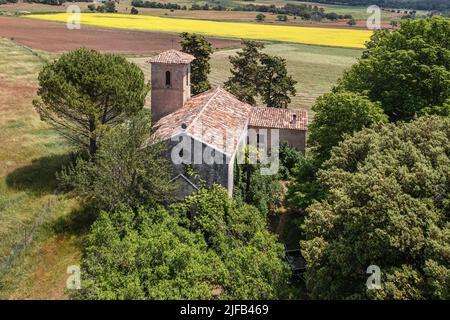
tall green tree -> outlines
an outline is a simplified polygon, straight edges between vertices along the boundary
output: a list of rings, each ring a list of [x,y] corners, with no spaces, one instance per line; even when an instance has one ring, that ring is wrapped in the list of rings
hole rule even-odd
[[[164,155],[164,149],[162,145],[156,144],[148,144],[151,139],[151,126],[148,115],[138,114],[127,121],[109,130],[103,134],[99,149],[93,161],[87,161],[80,157],[73,166],[66,168],[59,176],[60,184],[71,190],[88,205],[97,209],[110,211],[117,210],[136,210],[141,206],[150,207],[169,200],[176,187],[171,181],[171,163]]]
[[[236,55],[229,58],[232,65],[230,78],[225,83],[225,88],[231,92],[242,101],[254,105],[256,104],[256,98],[258,94],[258,87],[259,79],[261,50],[264,48],[264,44],[256,41],[246,40],[242,40],[243,50],[237,52]]]
[[[375,128],[367,128],[348,138],[333,150],[331,158],[325,163],[325,168],[319,173],[320,181],[327,189],[329,195],[326,199],[309,206],[304,228],[307,239],[300,244],[308,266],[306,277],[307,288],[314,298],[334,299],[357,298],[392,299],[450,299],[450,118],[436,117],[423,117],[408,123],[390,124]],[[367,277],[366,270],[372,264],[381,268],[381,290],[368,290],[366,284]]]
[[[212,44],[203,36],[198,34],[192,34],[185,32],[181,34],[181,39],[180,43],[182,47],[182,51],[195,56],[195,60],[191,64],[191,90],[194,95],[204,92],[211,88],[211,85],[208,80],[208,76],[211,70],[210,62],[210,57],[213,52]]]
[[[38,94],[40,99],[34,101],[34,105],[42,120],[47,122],[66,138],[77,145],[88,150],[91,156],[95,155],[102,127],[113,126],[124,121],[129,116],[135,114],[142,109],[149,89],[144,80],[144,75],[137,65],[129,62],[122,56],[111,54],[101,54],[93,50],[83,48],[62,55],[58,60],[45,66],[39,75],[39,86]]]
[[[261,63],[261,67],[259,73],[258,91],[267,107],[282,108],[287,108],[289,103],[291,102],[291,96],[295,96],[296,92],[295,85],[297,83],[287,71],[286,64],[286,60],[279,57],[263,54],[260,59]]]
[[[415,115],[430,114],[450,115],[450,45],[448,40],[450,36],[450,20],[440,17],[435,17],[427,19],[407,20],[402,22],[400,28],[392,31],[385,30],[377,31],[372,37],[362,58],[347,71],[335,90],[346,90],[367,95],[373,102],[379,102],[391,121],[408,120],[414,119]]]
[[[337,93],[328,93],[319,98],[311,109],[315,112],[314,120],[309,127],[309,138],[308,143],[319,165],[330,157],[331,149],[344,139],[345,134],[350,135],[364,128],[377,123],[384,123],[388,120],[379,103],[373,103],[367,97],[354,93],[342,91]]]
[[[295,87],[296,81],[288,74],[286,66],[286,61],[280,57],[268,55],[261,52],[264,48],[264,44],[254,41],[246,40],[242,40],[243,47],[242,51],[238,51],[236,55],[229,58],[232,65],[231,74],[230,78],[225,83],[225,88],[235,95],[242,101],[255,106],[259,95],[267,107],[286,108],[291,101],[290,97],[296,93]]]
[[[343,92],[325,94],[317,100],[312,108],[315,114],[313,123],[309,127],[309,138],[308,143],[310,147],[310,151],[307,156],[301,159],[297,164],[293,171],[292,178],[292,183],[289,185],[287,197],[290,204],[296,208],[304,209],[315,200],[319,200],[325,197],[326,193],[322,185],[317,179],[317,174],[324,161],[328,160],[330,156],[332,148],[338,145],[347,136],[355,133],[366,127],[379,123],[383,123],[387,122],[387,117],[383,112],[379,104],[371,102],[367,97],[354,93],[342,91]]]

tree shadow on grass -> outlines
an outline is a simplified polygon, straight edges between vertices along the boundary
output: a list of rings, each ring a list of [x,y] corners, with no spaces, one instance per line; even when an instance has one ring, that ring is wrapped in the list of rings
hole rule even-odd
[[[21,191],[27,191],[37,195],[41,195],[55,192],[57,188],[58,184],[56,177],[56,173],[61,171],[61,169],[72,161],[74,157],[73,153],[69,153],[65,154],[56,154],[32,160],[32,163],[23,167],[17,168],[6,177],[6,182],[7,186],[13,189]]]
[[[59,217],[53,224],[53,229],[56,234],[73,235],[80,236],[86,234],[89,230],[92,224],[96,219],[98,215],[98,211],[92,208],[87,207],[83,208],[74,210],[69,214],[64,216]]]

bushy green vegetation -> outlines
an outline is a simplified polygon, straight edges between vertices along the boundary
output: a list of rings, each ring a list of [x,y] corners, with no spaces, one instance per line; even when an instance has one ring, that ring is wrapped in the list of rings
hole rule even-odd
[[[305,283],[312,298],[449,299],[450,275],[449,265],[450,139],[448,108],[448,45],[444,38],[448,33],[448,21],[434,18],[422,21],[405,22],[398,31],[377,33],[369,44],[363,58],[348,72],[331,93],[322,96],[314,105],[315,119],[310,128],[310,152],[303,156],[284,146],[279,150],[283,178],[292,178],[289,193],[291,207],[307,216],[296,216],[291,225],[301,228],[296,237],[289,233],[289,239],[301,239],[301,249],[308,263]],[[124,112],[119,124],[101,126],[94,131],[101,135],[93,161],[79,160],[63,180],[73,187],[76,194],[98,214],[85,243],[82,260],[83,289],[75,294],[74,299],[212,299],[273,299],[293,297],[289,270],[283,259],[283,247],[268,230],[266,215],[278,200],[279,176],[260,176],[258,166],[243,166],[237,169],[236,200],[230,199],[222,186],[204,189],[182,201],[168,205],[166,201],[171,192],[168,170],[156,144],[147,149],[140,148],[151,135],[147,115]],[[54,159],[42,159],[23,174],[20,169],[9,173],[2,188],[7,191],[0,203],[10,211],[21,207],[14,203],[24,197],[23,188],[38,190],[33,198],[41,202],[57,197],[47,196],[56,186],[54,174],[67,156]],[[366,290],[366,268],[371,264],[380,265],[382,273],[382,290]],[[380,68],[394,58],[397,74],[381,69],[379,80],[371,82],[363,75],[375,66]],[[11,132],[23,132],[24,123],[17,118],[2,124],[3,116],[0,123],[8,136],[5,145],[12,144]],[[250,79],[258,79],[253,73],[251,78],[239,83],[243,92],[256,101],[261,93]],[[59,90],[57,82],[51,97],[65,96],[78,97],[87,85]],[[259,64],[266,57],[257,47],[250,55],[249,71],[258,70]],[[401,72],[409,85],[420,84],[410,91],[400,82]],[[45,147],[50,150],[59,143],[53,135]],[[246,67],[242,59],[234,70],[236,75]],[[89,105],[91,95],[79,103]],[[68,231],[67,225],[61,222],[60,229]],[[431,29],[438,29],[437,35],[430,34]],[[64,202],[58,208],[67,210]],[[45,127],[42,135],[50,135]],[[412,108],[411,101],[419,101]],[[7,51],[13,56],[15,49]]]
[[[287,19],[287,15],[296,17],[300,17],[301,19],[306,20],[320,21],[323,19],[333,20],[342,19],[351,19],[352,15],[348,14],[342,15],[332,12],[325,12],[325,8],[311,5],[303,4],[298,5],[296,4],[288,3],[281,7],[274,5],[276,4],[268,5],[259,5],[251,4],[235,6],[231,9],[234,11],[250,11],[276,14],[283,17],[286,17],[285,22]],[[220,8],[212,7],[212,10],[220,10]]]
[[[368,44],[362,59],[348,70],[336,87],[335,91],[346,90],[366,95],[374,102],[380,102],[384,111],[392,121],[409,120],[420,114],[433,114],[450,115],[450,69],[450,47],[448,41],[450,37],[450,25],[449,20],[441,17],[434,17],[429,19],[411,20],[402,21],[401,28],[394,31],[382,30],[375,33]]]
[[[282,192],[282,187],[279,180],[280,178],[280,174],[266,175],[261,174],[261,163],[254,164],[249,161],[252,157],[255,159],[259,158],[259,151],[252,147],[245,148],[245,160],[243,164],[235,164],[234,181],[234,192],[233,197],[240,203],[246,203],[255,206],[265,218],[270,213],[281,204]]]
[[[263,54],[260,57],[261,66],[258,70],[259,75],[257,84],[258,92],[262,101],[267,107],[280,108],[288,108],[288,106],[291,102],[291,97],[295,96],[296,92],[295,86],[297,82],[288,72],[286,65],[286,60],[280,57]]]
[[[169,9],[176,10],[187,10],[187,6],[182,6],[176,3],[165,3],[150,1],[136,0],[132,0],[131,3],[134,7],[151,8]]]
[[[327,160],[330,156],[331,149],[344,139],[345,135],[349,135],[371,125],[384,123],[388,120],[379,103],[374,103],[364,96],[349,92],[342,91],[340,92],[326,94],[318,99],[312,109],[315,113],[314,122],[309,126],[310,132],[308,143],[315,156],[316,161],[320,164]]]
[[[286,65],[287,69],[297,83],[295,87],[297,94],[291,98],[290,108],[304,108],[310,111],[311,116],[314,114],[310,110],[316,99],[323,94],[330,91],[335,83],[342,75],[345,69],[348,68],[357,61],[356,59],[361,56],[362,51],[354,49],[334,48],[326,48],[314,46],[280,43],[275,44],[266,44],[262,52],[270,55],[279,56],[286,60]],[[231,75],[230,70],[232,66],[228,58],[237,54],[241,50],[235,49],[217,51],[212,55],[211,64],[212,68],[209,80],[214,85],[223,85]],[[263,104],[258,99],[256,104]],[[144,65],[143,60],[139,65]]]
[[[71,190],[88,207],[109,211],[137,209],[141,206],[153,206],[170,200],[175,187],[171,182],[171,169],[169,160],[163,157],[164,149],[160,144],[151,144],[151,135],[152,131],[150,117],[147,113],[142,112],[103,134],[99,149],[94,158],[86,160],[81,157],[78,158],[75,164],[68,167],[59,175],[60,185],[66,189]]]
[[[247,205],[239,206],[229,198],[226,190],[214,185],[209,191],[205,189],[187,198],[185,202],[175,204],[166,209],[158,208],[134,211],[102,212],[93,226],[87,239],[82,261],[83,273],[83,289],[77,293],[77,298],[88,299],[210,299],[215,296],[221,299],[273,299],[289,297],[288,283],[290,271],[283,260],[283,248],[267,230],[265,220],[255,208]]]
[[[317,298],[334,299],[351,298],[402,299],[449,299],[450,295],[450,218],[448,214],[450,207],[450,118],[425,117],[406,124],[390,124],[382,127],[362,130],[333,149],[332,155],[319,174],[319,180],[326,188],[329,195],[327,199],[308,207],[309,214],[305,221],[306,241],[301,242],[302,251],[308,263],[306,282],[310,293]],[[382,280],[382,290],[367,290],[365,270],[370,265],[377,265],[381,268]]]

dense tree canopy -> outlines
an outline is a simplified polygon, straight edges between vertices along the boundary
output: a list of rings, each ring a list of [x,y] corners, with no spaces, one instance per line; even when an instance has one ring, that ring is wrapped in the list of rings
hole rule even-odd
[[[214,186],[209,190],[203,189],[198,193],[187,198],[184,202],[173,204],[167,209],[160,209],[141,210],[137,212],[122,211],[113,213],[102,213],[93,226],[87,239],[82,261],[82,290],[77,294],[78,298],[92,299],[209,299],[216,295],[223,299],[275,299],[288,297],[289,292],[288,283],[290,271],[283,260],[284,250],[275,237],[268,232],[265,220],[255,208],[248,205],[240,206],[230,199],[225,188]]]
[[[347,92],[328,93],[318,99],[312,108],[315,113],[313,122],[309,127],[309,137],[308,144],[314,153],[316,160],[320,163],[328,159],[330,155],[331,148],[343,140],[345,134],[351,134],[373,124],[387,122],[387,118],[379,104],[371,102],[368,98],[354,93]]]
[[[295,86],[297,82],[288,73],[286,65],[286,60],[279,57],[263,54],[260,61],[262,65],[259,72],[259,78],[258,91],[261,96],[262,100],[267,107],[282,108],[287,108],[289,103],[291,102],[291,96],[295,96],[296,92]]]
[[[450,20],[440,17],[434,17],[429,19],[407,20],[402,22],[400,28],[394,31],[382,30],[375,32],[371,40],[367,45],[367,49],[362,58],[346,72],[335,90],[346,90],[366,95],[374,102],[380,102],[384,111],[389,117],[391,121],[406,120],[411,120],[414,116],[427,113],[431,114],[450,115],[450,45],[448,40],[450,36]]]
[[[295,168],[298,164],[304,157],[303,153],[290,146],[287,142],[282,142],[279,148],[279,161],[280,167],[279,174],[281,178],[285,180],[289,179]]]
[[[232,93],[242,101],[254,105],[256,104],[256,98],[258,94],[258,89],[257,84],[259,81],[259,61],[261,54],[260,50],[264,49],[264,45],[260,42],[248,40],[242,40],[243,47],[242,50],[237,52],[235,56],[230,56],[230,62],[232,65],[231,76],[225,83],[225,88]]]
[[[263,43],[249,40],[242,40],[243,48],[234,56],[230,57],[230,61],[232,65],[231,76],[225,83],[225,87],[242,101],[256,106],[258,96],[267,107],[286,108],[291,101],[290,97],[296,94],[295,84],[298,83],[288,73],[285,60],[279,57],[266,54],[261,51],[264,47]]]
[[[135,114],[143,108],[148,89],[144,79],[144,75],[137,65],[129,62],[123,56],[112,54],[102,54],[90,49],[83,48],[62,55],[58,60],[45,66],[39,75],[39,86],[38,94],[41,99],[34,101],[35,107],[43,120],[48,122],[64,136],[77,145],[88,150],[92,156],[96,153],[99,136],[105,126],[113,126],[123,121],[130,115]]]
[[[383,123],[387,121],[387,118],[378,104],[370,101],[367,97],[354,93],[344,91],[340,92],[326,94],[319,98],[312,108],[315,113],[313,122],[309,127],[309,138],[308,143],[310,150],[306,156],[297,161],[296,167],[292,171],[292,182],[289,187],[287,198],[293,207],[304,209],[311,204],[313,200],[318,200],[324,197],[325,193],[321,184],[317,179],[317,173],[323,162],[327,160],[330,156],[331,149],[339,144],[345,137],[377,123]]]
[[[319,168],[319,166],[316,159],[310,153],[301,157],[293,169],[290,183],[288,188],[287,197],[288,202],[292,208],[296,210],[301,209],[301,210],[305,209],[315,200],[321,199],[325,196],[325,192],[321,184],[317,179],[317,175]]]
[[[153,209],[145,211],[141,210],[136,214],[132,211],[123,211],[111,213],[101,212],[99,217],[93,225],[85,243],[82,261],[82,290],[76,293],[76,298],[89,299],[207,299],[212,297],[211,290],[224,276],[225,271],[219,258],[212,250],[208,250],[205,242],[199,234],[193,233],[179,225],[176,217],[172,216],[164,209]]]
[[[301,242],[302,251],[307,261],[306,284],[311,294],[317,298],[440,299],[450,299],[450,119],[441,117],[423,117],[409,123],[390,124],[375,128],[363,129],[334,148],[330,160],[325,163],[325,169],[319,172],[320,181],[330,194],[325,200],[315,203],[309,207],[305,225],[307,240]],[[381,269],[381,290],[366,290],[366,270],[369,265],[378,265]]]
[[[193,95],[201,93],[210,89],[211,85],[208,80],[208,76],[210,72],[211,68],[209,60],[213,50],[211,45],[204,36],[197,34],[190,34],[185,32],[181,34],[181,41],[182,51],[195,56],[195,60],[191,64],[191,90]]]

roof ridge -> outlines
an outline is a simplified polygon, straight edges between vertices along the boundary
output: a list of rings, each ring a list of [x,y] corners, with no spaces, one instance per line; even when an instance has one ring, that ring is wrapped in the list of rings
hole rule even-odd
[[[190,54],[179,50],[173,49],[168,49],[154,56],[147,61],[149,63],[163,63],[172,64],[170,63],[177,64],[188,64],[194,60],[195,58],[196,57]]]
[[[193,125],[204,112],[204,111],[213,99],[218,93],[220,87],[218,85],[216,88],[211,90],[211,91],[215,91],[214,92],[210,98],[206,101],[201,108],[201,110],[190,123],[185,130],[185,132]]]
[[[259,109],[263,110],[272,109],[288,111],[296,111],[307,112],[307,109],[303,108],[277,108],[273,107],[259,106],[250,106],[255,109]]]
[[[241,99],[240,99],[235,95],[227,90],[219,86],[217,87],[219,88],[223,91],[229,95],[233,98],[244,104],[248,105],[249,107],[253,107],[257,108],[254,106],[253,106],[248,103],[241,101]]]
[[[174,49],[170,49],[166,51],[164,52],[166,52],[170,51],[175,53],[180,56],[185,55],[191,55],[187,53],[179,50]],[[164,53],[163,51],[162,53]]]
[[[287,129],[306,130],[308,123],[308,113],[306,109],[285,109],[266,107],[256,107],[252,109],[250,117],[250,125],[258,127],[281,128]]]

